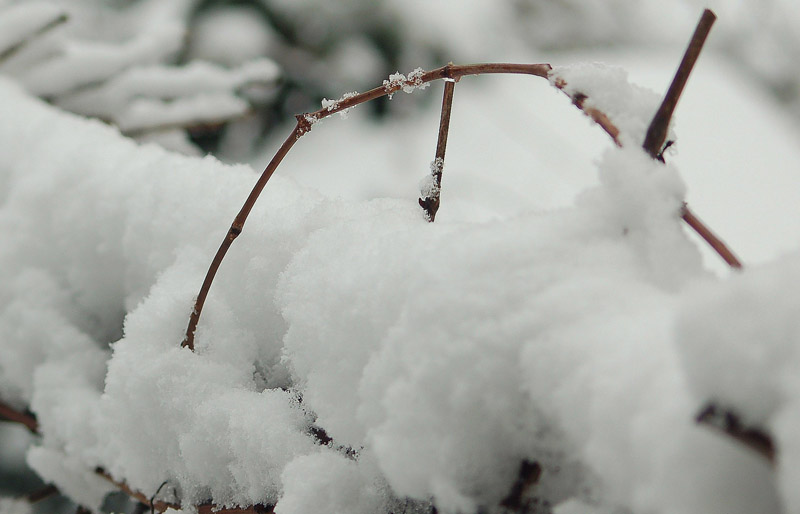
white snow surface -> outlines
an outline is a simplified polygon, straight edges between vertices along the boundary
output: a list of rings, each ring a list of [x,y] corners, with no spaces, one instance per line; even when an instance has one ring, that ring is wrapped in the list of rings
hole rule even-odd
[[[30,503],[24,500],[20,500],[12,498],[0,497],[0,514],[32,514],[32,509]]]
[[[213,254],[257,176],[250,168],[172,154],[156,146],[139,146],[104,125],[59,112],[0,81],[0,234],[0,398],[17,406],[30,406],[41,422],[42,442],[28,452],[30,464],[67,491],[76,478],[75,467],[100,467],[149,496],[166,479],[187,505],[208,500],[224,505],[278,502],[277,512],[296,514],[328,510],[366,513],[384,510],[393,497],[433,500],[441,512],[469,512],[496,504],[507,494],[523,458],[541,463],[545,473],[534,493],[559,506],[556,512],[604,511],[727,513],[800,511],[796,484],[800,478],[797,304],[798,254],[722,280],[705,269],[699,250],[681,227],[678,214],[687,190],[675,166],[653,162],[633,142],[622,150],[609,146],[597,164],[597,177],[574,198],[548,210],[519,207],[487,216],[461,215],[458,209],[427,224],[414,199],[336,200],[276,173],[219,271],[197,332],[196,353],[180,347],[192,302]],[[773,433],[781,456],[776,473],[752,453],[693,422],[707,400],[718,400]],[[571,79],[611,106],[628,142],[638,140],[649,102],[614,100],[611,89],[631,90],[621,74],[590,65]],[[308,433],[312,422],[334,439],[331,448],[320,447]]]
[[[8,52],[27,38],[41,30],[65,14],[64,11],[52,4],[45,2],[28,2],[23,4],[13,5],[4,10],[0,25],[0,53]]]

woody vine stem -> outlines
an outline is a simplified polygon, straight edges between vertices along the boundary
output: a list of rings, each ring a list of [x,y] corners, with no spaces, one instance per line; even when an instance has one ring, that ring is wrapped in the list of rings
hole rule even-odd
[[[429,71],[416,70],[407,76],[394,76],[380,86],[360,94],[348,95],[317,111],[296,116],[297,124],[277,151],[260,176],[229,229],[214,257],[195,301],[181,346],[194,350],[195,333],[204,304],[215,276],[226,254],[233,242],[241,233],[247,218],[264,188],[280,164],[298,140],[312,129],[315,123],[334,114],[387,95],[391,95],[400,90],[409,91],[437,80],[446,80],[446,86],[437,156],[441,150],[442,164],[446,139],[446,128],[449,123],[449,104],[452,100],[454,82],[465,76],[485,74],[525,74],[550,79],[552,68],[549,64],[484,63],[480,64],[460,65],[449,64]],[[682,218],[696,231],[733,267],[740,267],[732,252],[697,218],[685,207]],[[572,98],[574,104],[601,127],[617,145],[621,146],[618,136],[620,131],[605,114],[598,110],[585,105],[586,95],[575,94]],[[706,36],[698,38],[699,33],[707,34],[710,28],[709,17],[715,17],[708,9],[703,16],[690,46],[699,53]],[[429,220],[433,220],[436,212],[423,205]],[[556,78],[555,85],[562,90],[567,85],[564,80]],[[441,169],[434,171],[436,186],[440,185]],[[666,96],[677,102],[680,90]],[[657,123],[669,123],[670,111]],[[686,76],[691,69],[691,64],[687,69]],[[421,199],[421,204],[426,201],[432,199]],[[438,209],[438,196],[435,200]]]

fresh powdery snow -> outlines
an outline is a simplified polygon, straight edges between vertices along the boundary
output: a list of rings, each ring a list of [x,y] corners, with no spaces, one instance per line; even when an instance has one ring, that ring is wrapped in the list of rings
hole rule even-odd
[[[193,301],[212,257],[257,176],[251,168],[173,154],[153,145],[138,145],[104,124],[60,112],[4,81],[0,85],[0,400],[20,408],[30,407],[40,422],[42,437],[28,452],[28,464],[74,499],[96,510],[110,486],[90,472],[98,467],[149,497],[166,481],[162,494],[187,506],[207,501],[229,506],[276,502],[278,514],[424,512],[429,500],[444,514],[494,509],[509,492],[523,461],[538,462],[544,472],[530,493],[558,514],[631,512],[723,514],[800,512],[800,351],[799,253],[720,280],[703,267],[700,253],[679,222],[686,189],[675,167],[652,161],[638,146],[658,96],[629,86],[620,71],[591,65],[556,71],[619,124],[625,149],[610,146],[598,163],[598,183],[581,192],[570,206],[478,222],[448,217],[431,225],[413,199],[333,200],[276,172],[220,269],[198,327],[195,353],[180,346]],[[754,452],[694,421],[699,409],[713,400],[773,435],[779,456],[774,470]],[[312,426],[324,429],[333,442],[322,447],[312,435]],[[0,502],[0,512],[20,512],[14,505]]]

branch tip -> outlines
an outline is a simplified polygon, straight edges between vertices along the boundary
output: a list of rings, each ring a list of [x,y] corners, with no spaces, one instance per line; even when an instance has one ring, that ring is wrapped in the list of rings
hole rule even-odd
[[[679,99],[714,23],[716,19],[716,15],[711,10],[705,9],[700,19],[680,64],[666,93],[663,101],[653,118],[647,131],[643,147],[653,158],[657,157],[666,140],[670,122]]]

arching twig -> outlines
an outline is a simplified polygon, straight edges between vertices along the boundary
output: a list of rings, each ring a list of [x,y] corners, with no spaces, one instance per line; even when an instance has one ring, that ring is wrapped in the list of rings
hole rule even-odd
[[[547,78],[552,66],[548,64],[531,64],[488,63],[468,65],[448,65],[426,72],[418,68],[407,76],[401,75],[392,76],[393,80],[385,81],[383,85],[360,94],[348,95],[317,111],[296,116],[297,123],[292,132],[278,150],[257,181],[239,213],[234,220],[223,241],[215,254],[194,304],[186,331],[181,345],[193,350],[195,334],[206,298],[220,265],[232,243],[242,231],[247,218],[255,203],[272,175],[299,138],[309,132],[315,123],[329,116],[383,96],[391,95],[402,89],[409,92],[432,81],[445,79],[456,80],[463,76],[485,74],[526,74]]]
[[[233,241],[241,233],[248,215],[264,187],[283,159],[298,139],[308,132],[316,122],[334,114],[383,96],[391,95],[402,89],[409,92],[434,80],[457,80],[464,76],[486,74],[526,74],[548,79],[552,68],[549,64],[482,63],[484,64],[456,65],[451,64],[429,71],[418,69],[406,76],[398,74],[394,75],[381,86],[359,94],[348,94],[317,111],[297,116],[297,125],[262,173],[240,212],[236,217],[213,259],[194,304],[182,344],[193,351],[195,334],[205,301],[216,273]],[[574,104],[601,126],[617,145],[621,146],[618,129],[606,114],[595,108],[585,106],[586,95],[577,95],[572,98]],[[692,228],[704,227],[701,234],[712,232],[690,215]],[[556,77],[554,82],[556,87],[563,90],[566,82]],[[722,242],[715,238],[718,243],[712,243],[716,251]]]

